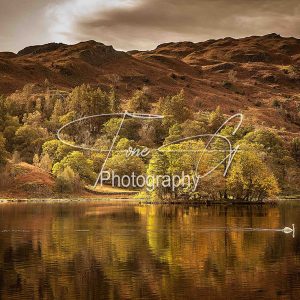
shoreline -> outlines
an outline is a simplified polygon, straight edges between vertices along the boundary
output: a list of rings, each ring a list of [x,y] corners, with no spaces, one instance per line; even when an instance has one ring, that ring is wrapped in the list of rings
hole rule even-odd
[[[111,202],[126,203],[139,203],[140,201],[139,199],[129,198],[116,198],[112,197],[108,198],[104,197],[95,198],[83,197],[77,197],[71,198],[72,197],[68,198],[0,198],[0,205],[6,203],[29,203],[27,204],[34,203],[45,203],[49,204],[53,203],[74,203],[95,202],[100,202],[104,203],[106,202],[113,203]]]
[[[253,201],[227,201],[229,202],[221,201],[171,201],[169,202],[149,201],[131,197],[90,197],[82,197],[54,198],[0,198],[0,204],[6,204],[13,203],[28,204],[37,203],[41,204],[74,203],[88,203],[97,202],[103,204],[111,204],[115,203],[122,204],[154,205],[167,205],[198,206],[210,206],[214,205],[221,206],[252,206],[277,205],[286,201],[300,201],[300,198],[283,198],[274,200],[266,200],[261,202]]]

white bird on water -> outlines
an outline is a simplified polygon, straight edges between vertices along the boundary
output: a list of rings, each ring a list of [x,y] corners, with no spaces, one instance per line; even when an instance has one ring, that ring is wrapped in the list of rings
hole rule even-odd
[[[293,238],[295,235],[295,228],[294,224],[292,224],[292,228],[288,227],[285,227],[281,230],[285,233],[288,234],[292,232],[293,234]]]
[[[281,229],[263,228],[234,228],[226,227],[212,228],[208,228],[200,230],[198,231],[224,231],[222,230],[229,231],[233,231],[252,232],[260,232],[264,231],[277,232],[282,232],[286,234],[288,234],[292,233],[293,239],[295,236],[295,226],[296,225],[292,224],[292,228],[288,227],[285,227]]]

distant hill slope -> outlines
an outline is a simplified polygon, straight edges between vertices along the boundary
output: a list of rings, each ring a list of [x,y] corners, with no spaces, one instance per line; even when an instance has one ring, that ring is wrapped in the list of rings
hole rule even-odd
[[[291,132],[299,132],[300,120],[300,40],[295,38],[285,38],[275,34],[270,34],[263,36],[255,36],[239,39],[227,38],[196,43],[188,42],[168,43],[160,45],[152,51],[131,51],[127,53],[115,50],[113,47],[92,41],[83,42],[75,45],[69,45],[52,43],[46,45],[27,47],[16,54],[7,52],[0,54],[0,93],[9,94],[29,83],[42,83],[47,79],[56,87],[67,90],[83,83],[89,83],[105,89],[112,85],[116,87],[118,94],[127,99],[135,89],[146,87],[153,100],[165,95],[177,93],[182,88],[195,110],[204,109],[213,109],[219,104],[226,113],[244,112],[250,121],[269,126],[284,127]]]

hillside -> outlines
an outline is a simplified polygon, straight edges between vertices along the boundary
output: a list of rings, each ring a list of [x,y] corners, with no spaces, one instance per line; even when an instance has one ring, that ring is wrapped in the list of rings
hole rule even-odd
[[[4,173],[1,174],[0,189],[1,193],[1,197],[15,198],[20,197],[41,197],[39,196],[49,197],[53,196],[55,183],[52,175],[37,167],[23,162],[19,163],[15,163],[9,162]]]
[[[150,51],[131,51],[127,53],[116,50],[112,47],[93,41],[84,42],[74,45],[59,44],[53,43],[45,45],[28,47],[16,53],[0,53],[0,93],[7,95],[29,83],[43,83],[46,79],[57,88],[68,90],[73,87],[85,83],[89,83],[105,89],[112,85],[116,87],[118,94],[125,99],[129,97],[135,89],[146,87],[154,102],[161,96],[172,94],[184,89],[190,104],[196,110],[213,109],[220,104],[225,113],[232,114],[236,112],[244,112],[248,121],[270,127],[285,128],[290,132],[296,133],[299,131],[300,121],[298,114],[300,103],[300,40],[295,38],[285,38],[275,34],[270,34],[263,36],[255,36],[239,39],[227,38],[196,43],[188,42],[168,43],[160,45],[155,49]]]

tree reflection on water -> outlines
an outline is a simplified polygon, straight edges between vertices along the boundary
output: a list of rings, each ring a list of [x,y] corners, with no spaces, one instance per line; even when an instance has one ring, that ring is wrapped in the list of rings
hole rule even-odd
[[[277,206],[215,206],[205,207],[112,205],[106,206],[94,203],[80,204],[9,204],[0,206],[0,299],[194,299],[225,299],[243,298],[248,299],[263,298],[267,299],[278,298],[297,299],[300,295],[300,242],[298,236],[294,238],[281,232],[265,231],[252,231],[208,230],[215,228],[281,228],[292,223],[299,227],[300,205],[287,203]]]

